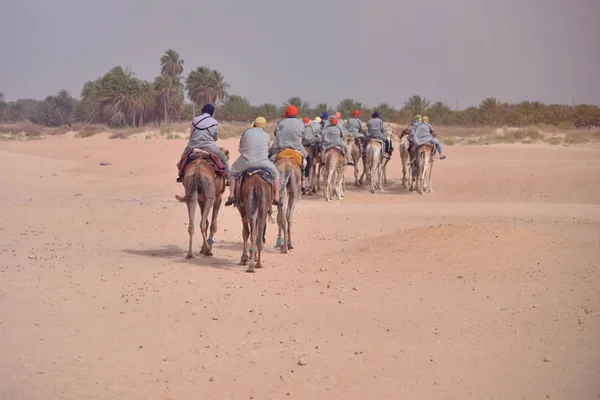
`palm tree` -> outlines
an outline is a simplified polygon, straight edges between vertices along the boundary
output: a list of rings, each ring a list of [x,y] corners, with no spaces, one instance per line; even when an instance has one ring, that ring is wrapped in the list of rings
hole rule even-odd
[[[382,103],[374,107],[373,111],[378,111],[382,120],[391,120],[395,119],[397,113],[396,109],[392,106],[386,103]]]
[[[155,79],[154,86],[159,102],[163,106],[164,112],[164,125],[166,126],[168,123],[168,109],[170,106],[171,100],[178,94],[178,90],[177,84],[174,77],[164,74],[159,76]]]
[[[342,115],[342,117],[346,117],[346,118],[350,117],[353,111],[356,110],[363,111],[364,107],[365,106],[361,103],[352,99],[344,99],[338,104],[337,109]]]
[[[417,95],[413,95],[405,102],[403,110],[410,111],[415,115],[418,114],[423,115],[429,107],[431,102],[427,98]]]
[[[479,108],[483,114],[484,121],[489,124],[493,125],[497,125],[499,122],[504,109],[503,105],[498,99],[494,98],[487,98],[481,102]]]
[[[310,104],[307,102],[302,100],[300,97],[295,96],[290,98],[289,98],[287,102],[283,104],[286,107],[290,105],[292,105],[296,107],[299,115],[306,115],[310,110]]]
[[[227,89],[231,87],[224,79],[224,75],[217,71],[200,65],[196,70],[192,71],[187,77],[185,87],[191,100],[198,105],[202,105],[207,103],[211,103],[215,105],[221,102],[227,95]]]
[[[431,116],[433,120],[439,123],[444,121],[444,118],[452,112],[450,108],[446,105],[443,103],[439,101],[435,103],[429,108],[428,112]]]
[[[181,60],[179,54],[175,50],[169,49],[165,51],[165,54],[160,58],[161,66],[161,74],[169,76],[173,78],[180,77],[183,71],[184,60]]]
[[[326,103],[320,103],[316,105],[314,110],[313,110],[318,116],[322,115],[323,112],[327,112],[328,114],[332,114],[334,111],[332,107],[331,107]]]
[[[257,107],[257,113],[267,119],[274,118],[275,118],[279,115],[278,108],[275,104],[265,103]]]

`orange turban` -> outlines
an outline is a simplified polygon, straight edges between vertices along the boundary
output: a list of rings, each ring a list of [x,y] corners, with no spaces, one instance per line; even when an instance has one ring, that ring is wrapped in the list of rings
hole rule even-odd
[[[308,117],[304,117],[303,119],[303,123],[306,125],[310,124],[310,121]]]
[[[286,109],[284,117],[296,117],[298,112],[296,107],[292,105],[289,105]]]
[[[334,116],[331,120],[331,124],[333,125],[337,125],[338,121],[339,120],[335,117]]]
[[[354,110],[352,114],[354,117],[358,117],[359,115],[359,110]]]

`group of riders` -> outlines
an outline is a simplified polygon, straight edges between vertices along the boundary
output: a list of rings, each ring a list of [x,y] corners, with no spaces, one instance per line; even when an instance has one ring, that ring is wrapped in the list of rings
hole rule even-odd
[[[271,136],[265,129],[267,122],[263,116],[257,117],[250,128],[244,131],[239,142],[239,158],[229,167],[228,159],[217,144],[218,136],[218,123],[214,118],[215,107],[211,104],[206,104],[202,109],[202,114],[193,118],[189,143],[184,150],[178,165],[179,173],[178,182],[182,181],[185,168],[191,151],[195,149],[201,149],[213,154],[220,160],[225,173],[229,180],[229,197],[224,205],[228,206],[235,203],[234,193],[237,179],[249,169],[258,168],[268,170],[273,178],[273,187],[279,188],[279,172],[275,164],[280,153],[292,149],[300,155],[296,158],[304,174],[303,186],[307,186],[311,160],[305,146],[313,146],[324,161],[326,152],[333,148],[340,148],[348,164],[354,166],[348,141],[351,135],[364,156],[367,143],[371,140],[379,140],[382,144],[382,157],[389,159],[393,150],[392,140],[386,136],[386,130],[378,111],[373,112],[364,129],[358,110],[354,110],[345,125],[339,111],[330,117],[327,111],[312,121],[307,118],[299,119],[297,107],[291,105],[286,108],[284,118],[277,123],[274,133],[275,137],[273,144],[269,147]],[[408,134],[409,154],[414,154],[416,160],[419,146],[428,143],[434,144],[442,160],[446,158],[442,153],[441,146],[426,116],[417,115],[409,126],[403,131],[401,137]],[[279,190],[274,190],[273,205],[281,205]]]

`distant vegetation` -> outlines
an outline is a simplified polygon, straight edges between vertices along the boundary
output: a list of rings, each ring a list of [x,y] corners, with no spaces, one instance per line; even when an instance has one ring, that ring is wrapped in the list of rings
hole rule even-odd
[[[258,115],[271,119],[281,118],[285,106],[292,104],[298,108],[300,117],[308,116],[312,119],[325,111],[331,112],[340,111],[346,119],[354,109],[359,109],[364,120],[375,108],[379,111],[384,121],[408,124],[415,114],[428,115],[432,123],[439,125],[474,126],[503,126],[552,125],[564,130],[592,126],[600,126],[600,106],[585,104],[579,104],[574,106],[525,101],[517,104],[504,103],[496,98],[489,98],[482,101],[479,106],[456,111],[441,102],[433,102],[419,95],[412,96],[398,109],[386,103],[371,107],[352,99],[345,99],[335,106],[322,103],[313,107],[298,97],[291,97],[283,106],[266,103],[255,107],[247,98],[229,93],[230,86],[221,72],[201,65],[183,78],[183,61],[175,50],[168,49],[160,59],[160,75],[150,82],[137,78],[134,73],[120,66],[115,67],[98,79],[85,83],[81,91],[80,100],[75,99],[64,89],[44,100],[22,99],[8,103],[0,92],[0,122],[12,124],[26,121],[45,127],[71,126],[76,123],[99,124],[114,128],[136,128],[148,125],[167,125],[173,122],[189,121],[207,101],[218,105],[218,119],[224,121],[250,121]],[[185,91],[192,103],[185,103]]]

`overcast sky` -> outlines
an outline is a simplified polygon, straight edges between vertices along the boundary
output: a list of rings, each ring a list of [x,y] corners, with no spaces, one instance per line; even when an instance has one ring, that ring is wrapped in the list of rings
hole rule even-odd
[[[280,0],[0,0],[0,91],[10,100],[26,97],[41,99],[64,88],[78,98],[85,81],[96,79],[118,64],[129,68],[140,78],[151,80],[160,72],[159,59],[167,48],[174,48],[185,61],[185,74],[199,65],[207,65],[224,73],[232,93],[248,97],[255,104],[270,102],[280,104],[292,96],[299,96],[313,104],[327,102],[333,105],[343,98],[353,98],[370,105],[387,102],[400,108],[408,96],[418,94],[462,108],[477,104],[486,97],[496,97],[504,101],[538,100],[548,103],[600,103],[600,0],[590,0]]]

